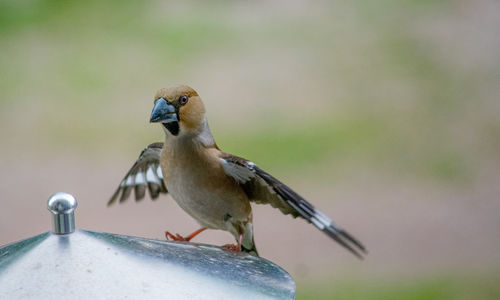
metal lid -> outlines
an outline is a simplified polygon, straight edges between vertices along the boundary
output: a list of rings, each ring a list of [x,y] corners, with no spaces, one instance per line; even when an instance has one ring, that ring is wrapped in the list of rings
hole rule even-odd
[[[295,295],[295,284],[287,272],[268,260],[242,253],[232,253],[214,246],[199,244],[172,242],[81,230],[74,230],[74,211],[77,203],[72,195],[58,193],[49,199],[49,209],[54,215],[54,231],[46,233],[0,248],[0,295],[6,299],[57,299],[61,298],[80,299],[264,299],[293,299]]]

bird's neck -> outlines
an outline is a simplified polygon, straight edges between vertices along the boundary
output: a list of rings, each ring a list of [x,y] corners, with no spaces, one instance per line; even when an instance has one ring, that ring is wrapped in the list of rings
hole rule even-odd
[[[202,127],[200,133],[195,137],[195,141],[201,143],[204,147],[208,148],[217,147],[214,139],[209,127],[208,122],[206,118],[204,118]]]
[[[197,151],[208,148],[218,148],[213,137],[209,127],[208,122],[205,117],[203,123],[199,127],[194,130],[187,130],[181,126],[181,133],[177,136],[173,136],[170,132],[166,131],[166,138],[165,140],[166,148],[169,148],[173,150],[186,151]]]

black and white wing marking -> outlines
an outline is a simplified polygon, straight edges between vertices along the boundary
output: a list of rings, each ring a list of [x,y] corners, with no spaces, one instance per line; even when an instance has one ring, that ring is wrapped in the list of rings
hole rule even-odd
[[[159,142],[151,144],[144,149],[139,156],[139,157],[132,167],[124,177],[116,191],[108,202],[108,206],[114,203],[118,198],[120,203],[128,199],[131,194],[132,190],[134,190],[135,200],[139,201],[143,199],[146,193],[146,189],[148,188],[152,199],[157,199],[160,193],[167,193],[167,189],[163,180],[163,176],[160,164],[160,155],[164,144]]]
[[[290,214],[294,217],[301,217],[315,226],[359,258],[363,258],[360,252],[366,253],[365,247],[351,235],[333,222],[324,214],[290,188],[266,172],[261,169],[253,163],[242,158],[227,154],[221,158],[222,165],[226,173],[237,181],[244,190],[251,201],[261,204],[269,204],[278,209],[285,214]]]

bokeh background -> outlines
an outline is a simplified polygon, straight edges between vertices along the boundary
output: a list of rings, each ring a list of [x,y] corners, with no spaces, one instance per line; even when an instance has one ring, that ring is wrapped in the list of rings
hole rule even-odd
[[[163,138],[162,129],[148,123],[155,90],[177,84],[188,84],[198,91],[206,103],[211,127],[218,144],[225,151],[246,157],[287,183],[366,244],[371,253],[361,262],[305,222],[282,215],[271,207],[254,206],[256,241],[261,255],[283,266],[296,279],[299,299],[500,299],[500,2],[494,0],[428,1],[200,1],[55,1],[42,0],[0,1],[0,244],[7,244],[51,229],[45,200],[56,191],[72,192],[78,199],[77,226],[85,229],[162,239],[165,229],[185,234],[197,229],[197,224],[181,211],[170,197],[106,207],[106,202],[145,145]],[[222,244],[233,242],[228,233],[213,231],[200,235],[199,242]]]

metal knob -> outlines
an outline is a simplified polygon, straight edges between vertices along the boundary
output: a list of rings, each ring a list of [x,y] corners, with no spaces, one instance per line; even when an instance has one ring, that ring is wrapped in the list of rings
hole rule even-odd
[[[48,210],[53,214],[53,232],[56,234],[66,234],[73,233],[75,229],[74,211],[77,206],[77,202],[75,198],[70,194],[62,192],[58,192],[53,195],[48,199],[47,206]]]

